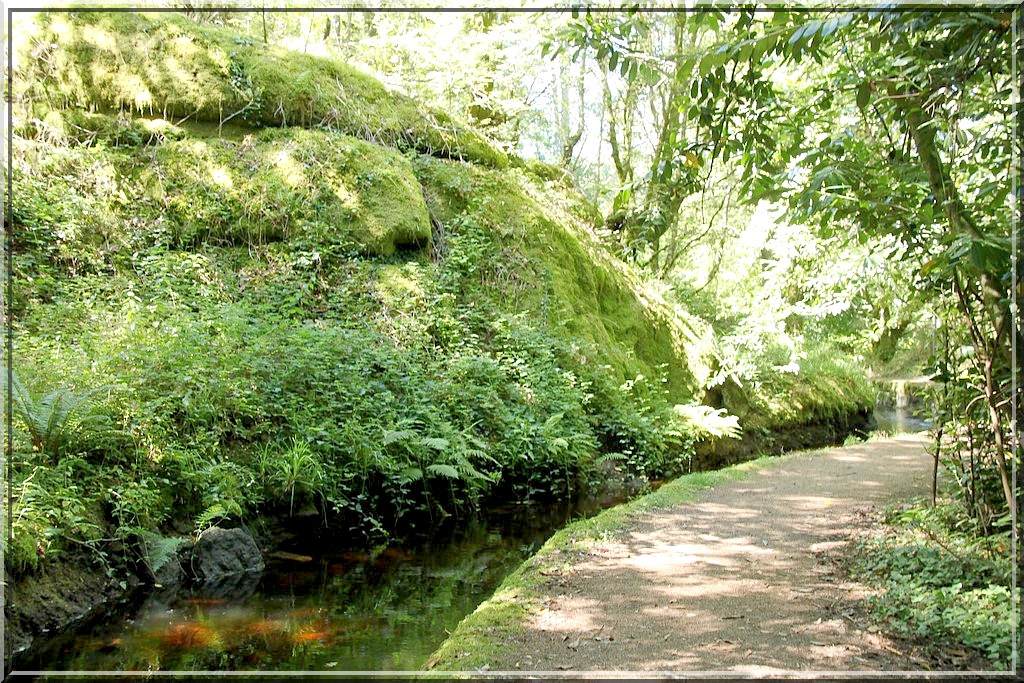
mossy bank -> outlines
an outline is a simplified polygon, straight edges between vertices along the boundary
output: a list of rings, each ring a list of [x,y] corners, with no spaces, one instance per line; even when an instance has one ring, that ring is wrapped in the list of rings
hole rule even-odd
[[[147,577],[150,547],[212,526],[255,525],[268,515],[318,520],[331,543],[358,545],[383,536],[425,531],[441,518],[469,516],[493,499],[571,498],[617,469],[625,476],[667,478],[689,470],[696,443],[745,406],[753,425],[767,428],[870,406],[864,379],[848,369],[791,376],[786,386],[765,384],[759,395],[721,394],[711,409],[677,410],[705,402],[718,361],[710,325],[671,304],[604,248],[594,231],[600,215],[555,169],[510,155],[471,128],[387,90],[372,78],[337,62],[284,51],[167,13],[39,12],[34,30],[18,31],[14,72],[10,321],[19,390],[13,434],[11,536],[4,555],[8,582],[21,582],[82,551],[99,573],[131,571]],[[794,404],[779,395],[794,388],[827,399]]]
[[[575,559],[590,552],[604,541],[629,525],[631,519],[641,512],[674,507],[692,500],[699,492],[725,482],[741,480],[760,469],[775,462],[775,457],[762,457],[719,470],[684,475],[666,484],[655,492],[605,511],[594,517],[574,522],[554,534],[537,553],[508,576],[491,597],[465,618],[428,661],[427,668],[438,671],[468,672],[484,670],[494,662],[496,654],[526,628],[528,617],[543,608],[541,586],[552,576],[556,576],[570,568]]]

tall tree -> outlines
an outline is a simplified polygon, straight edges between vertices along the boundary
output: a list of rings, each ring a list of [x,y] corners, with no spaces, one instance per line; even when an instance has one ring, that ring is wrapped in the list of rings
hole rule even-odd
[[[888,257],[916,264],[920,297],[953,300],[957,314],[946,325],[967,333],[964,343],[973,347],[974,383],[989,412],[991,452],[1007,507],[1014,509],[1015,495],[1010,475],[1014,453],[1009,442],[1012,409],[1013,347],[1021,348],[1021,328],[1010,313],[1011,293],[1021,291],[1021,277],[1010,268],[1016,197],[1011,196],[1011,176],[1019,171],[1021,137],[1014,134],[1014,119],[1021,105],[1012,80],[1011,55],[1022,48],[1010,27],[1020,23],[1021,10],[1011,6],[976,11],[922,10],[730,12],[676,13],[661,19],[635,11],[578,17],[558,34],[558,48],[590,52],[621,80],[656,87],[664,100],[655,117],[660,123],[647,174],[639,181],[626,170],[611,138],[613,158],[624,186],[614,204],[627,231],[645,245],[653,265],[658,263],[662,237],[670,230],[682,195],[708,185],[715,164],[732,161],[742,169],[742,194],[749,200],[785,201],[789,220],[815,226],[823,239],[843,233],[862,244],[890,236]],[[655,25],[672,38],[671,47],[646,39]],[[716,44],[706,48],[700,36],[713,36]]]

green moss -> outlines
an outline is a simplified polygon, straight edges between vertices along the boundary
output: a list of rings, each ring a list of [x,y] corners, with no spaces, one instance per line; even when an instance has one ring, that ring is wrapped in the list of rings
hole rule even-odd
[[[161,134],[162,144],[109,150],[67,148],[51,156],[50,165],[60,156],[67,162],[61,165],[62,173],[94,178],[102,167],[108,184],[92,198],[103,201],[108,235],[122,230],[120,241],[130,242],[144,233],[153,239],[159,231],[169,232],[172,244],[187,246],[207,242],[223,245],[253,245],[276,241],[300,239],[313,243],[349,246],[369,255],[389,255],[402,248],[422,248],[430,245],[431,225],[424,199],[408,159],[394,150],[330,131],[297,129],[268,129],[239,140],[188,137],[173,139],[185,133],[174,126],[175,135]],[[108,131],[132,131],[134,142],[141,142],[137,132],[156,128],[152,121],[92,114],[80,118],[109,142]],[[26,185],[18,183],[18,203],[28,198]],[[26,147],[47,148],[20,141]]]
[[[79,109],[47,110],[39,117],[23,123],[14,131],[18,136],[45,140],[56,145],[104,143],[114,146],[135,146],[156,144],[185,137],[187,133],[180,127],[158,118],[148,119],[124,115],[112,116],[89,112]]]
[[[178,15],[135,13],[40,12],[37,35],[25,40],[16,80],[18,100],[37,102],[48,108],[98,108],[161,116],[166,119],[214,122],[243,121],[253,126],[292,126],[333,128],[364,139],[440,156],[462,158],[497,167],[508,166],[507,156],[478,133],[442,113],[428,110],[408,97],[388,91],[379,81],[338,61],[256,44],[253,40],[217,28],[198,25]]]
[[[740,397],[732,404],[742,406],[741,425],[748,429],[781,427],[843,417],[851,414],[870,410],[876,403],[876,388],[869,380],[865,371],[846,359],[840,352],[825,347],[818,346],[806,349],[805,356],[795,367],[764,372],[754,381],[748,382]]]
[[[492,267],[507,264],[514,254],[524,262],[517,267],[519,277],[487,275],[487,264],[481,265],[483,283],[490,284],[503,301],[513,301],[519,311],[540,312],[550,332],[581,347],[580,359],[589,364],[611,366],[621,382],[641,374],[651,378],[666,376],[670,400],[683,403],[697,395],[707,375],[712,347],[709,327],[671,307],[657,291],[645,285],[634,271],[608,253],[593,234],[585,199],[534,176],[514,171],[496,172],[469,165],[422,157],[413,164],[432,212],[452,236],[471,227],[483,232],[498,248],[491,253]],[[537,282],[522,282],[523,273],[536,273]]]

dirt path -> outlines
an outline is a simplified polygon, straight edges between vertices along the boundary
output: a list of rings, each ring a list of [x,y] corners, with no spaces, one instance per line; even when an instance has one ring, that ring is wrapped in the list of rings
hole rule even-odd
[[[724,484],[702,493],[695,501],[673,509],[638,514],[627,528],[571,563],[569,571],[550,577],[544,586],[543,609],[533,616],[523,637],[509,644],[491,671],[730,671],[761,675],[779,671],[920,671],[936,668],[936,663],[916,658],[867,628],[860,600],[863,588],[842,578],[829,558],[888,503],[929,493],[931,460],[920,437],[905,436],[821,452],[795,455],[752,474],[743,481]]]

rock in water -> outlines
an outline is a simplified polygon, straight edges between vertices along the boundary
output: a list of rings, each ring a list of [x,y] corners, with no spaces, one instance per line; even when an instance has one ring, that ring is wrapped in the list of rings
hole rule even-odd
[[[265,565],[263,556],[253,538],[246,530],[240,528],[226,529],[212,526],[200,535],[192,551],[190,566],[196,580],[205,584],[215,584],[230,576],[241,574],[257,574],[263,571]]]

